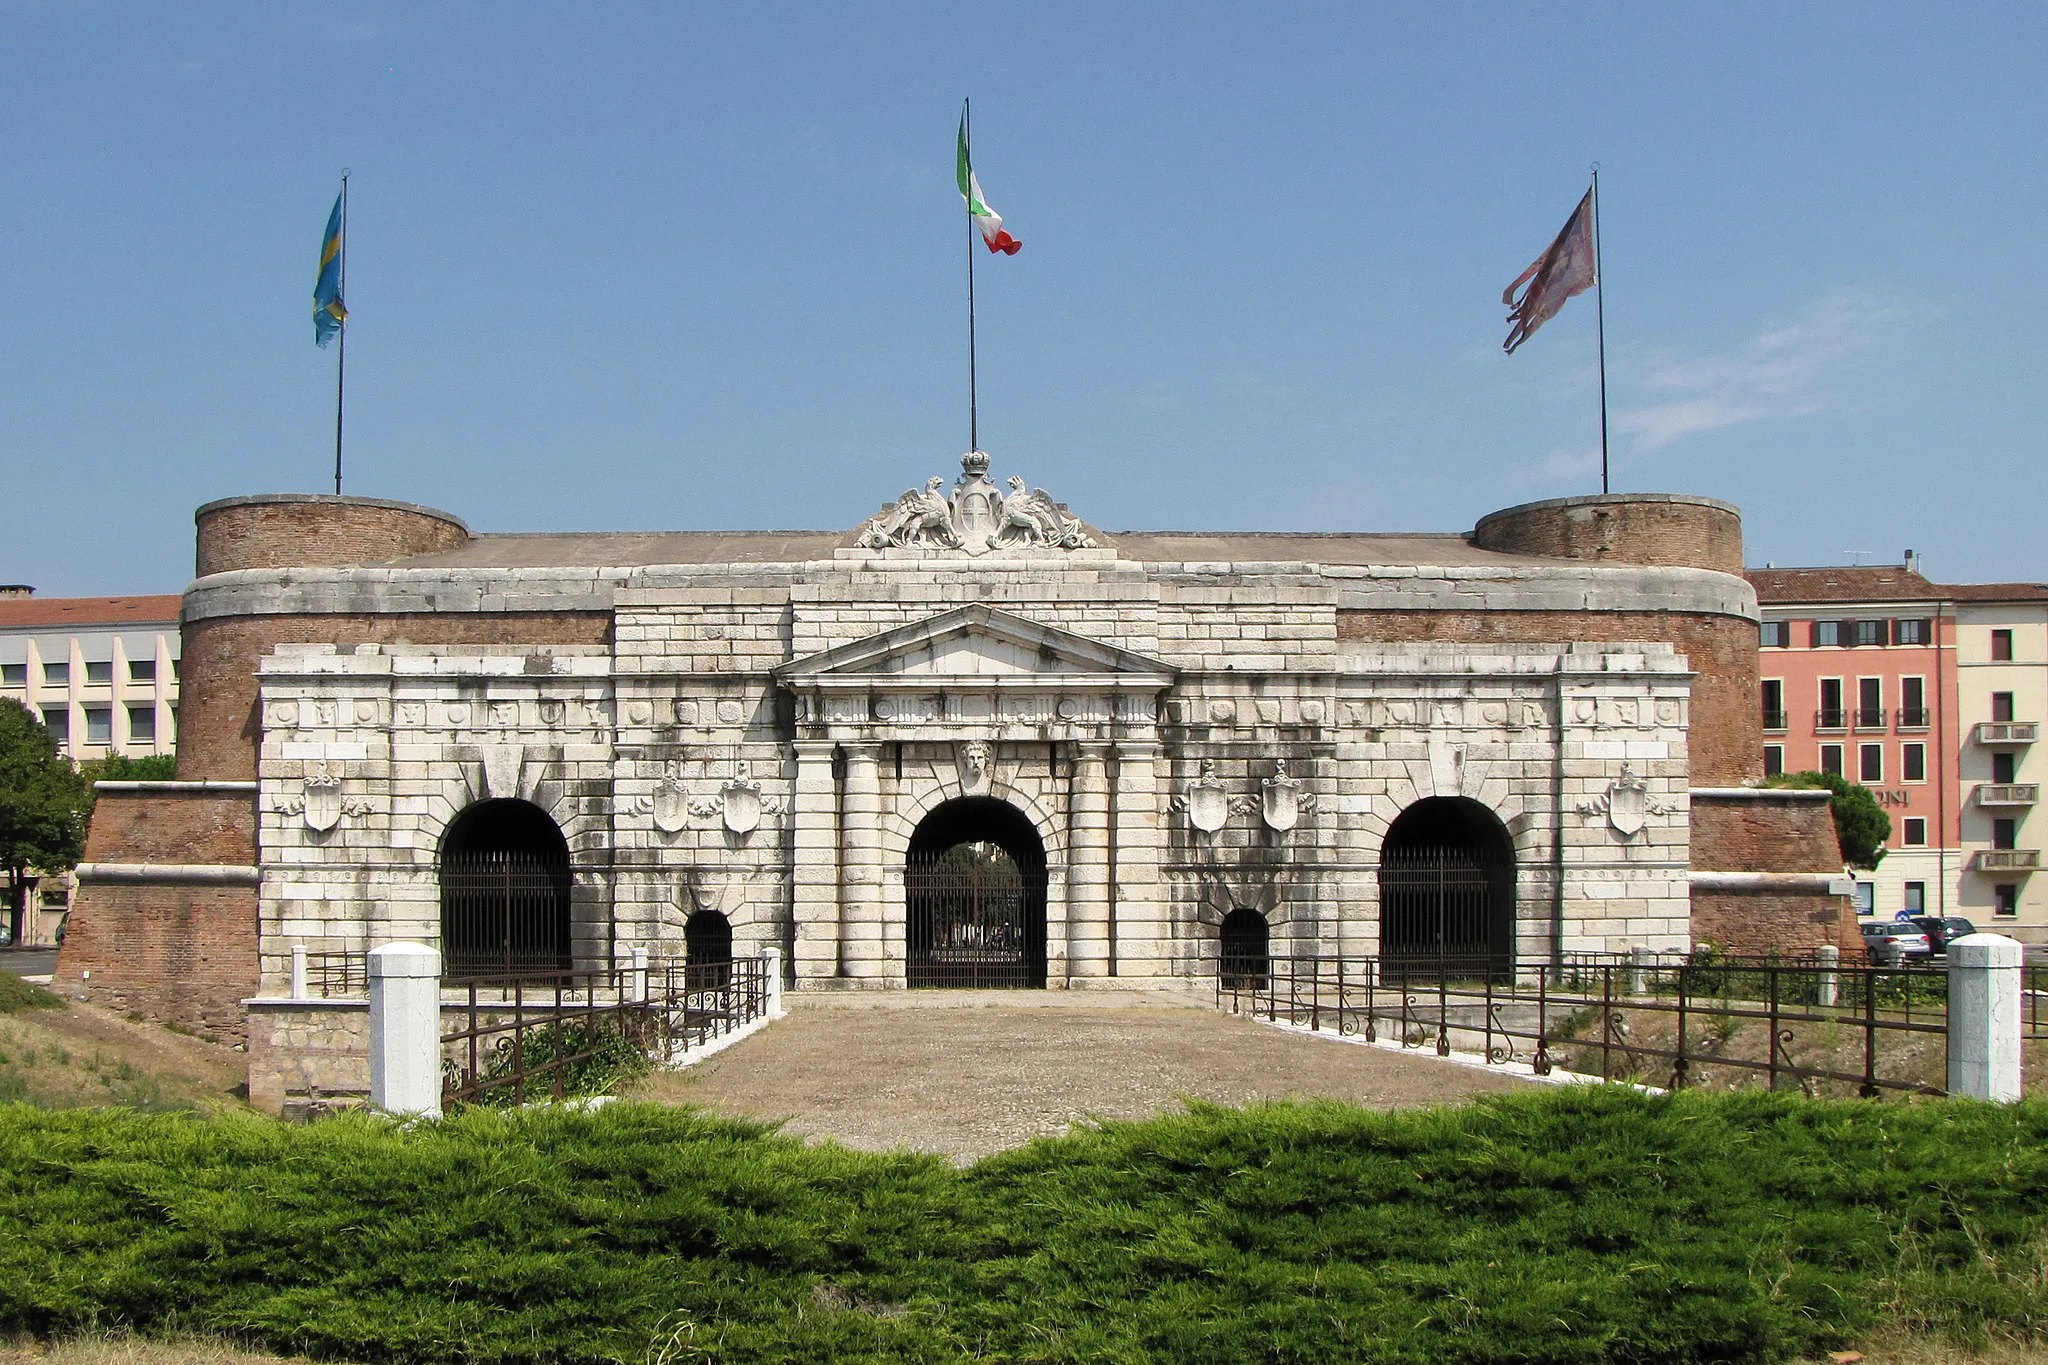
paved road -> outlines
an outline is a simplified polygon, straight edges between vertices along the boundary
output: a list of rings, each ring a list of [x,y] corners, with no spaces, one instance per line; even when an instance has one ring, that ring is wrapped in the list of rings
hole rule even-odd
[[[649,1081],[647,1097],[787,1123],[787,1130],[874,1151],[906,1147],[969,1161],[1092,1118],[1140,1118],[1178,1109],[1184,1096],[1237,1104],[1292,1097],[1333,1097],[1380,1108],[1445,1103],[1528,1084],[1512,1077],[1322,1037],[1302,1036],[1218,1013],[1205,1002],[1168,993],[1076,992],[904,992],[790,997],[790,1016],[703,1063]]]
[[[18,949],[0,949],[0,970],[19,976],[47,976],[54,971],[58,950],[53,947],[30,947]]]

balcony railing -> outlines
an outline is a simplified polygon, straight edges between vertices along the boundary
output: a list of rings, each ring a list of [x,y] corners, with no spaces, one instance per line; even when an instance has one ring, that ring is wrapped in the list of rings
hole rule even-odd
[[[1847,712],[1841,708],[1822,708],[1816,711],[1816,730],[1841,730],[1846,728]]]
[[[1982,746],[2007,746],[2032,744],[2038,739],[2038,724],[2033,722],[2001,721],[1979,722],[1976,728],[1976,740]]]
[[[1786,711],[1780,710],[1765,710],[1762,714],[1762,724],[1764,729],[1768,731],[1786,731],[1789,727],[1789,718]]]
[[[1900,707],[1897,712],[1897,726],[1902,730],[1923,730],[1931,728],[1931,711],[1924,707]]]
[[[1978,805],[1988,807],[2015,807],[2032,806],[2038,802],[2039,784],[2008,784],[1988,783],[1979,785],[1977,792]]]
[[[2040,851],[2036,849],[1984,849],[1977,853],[1975,867],[1980,872],[2008,872],[2037,870],[2040,866]]]
[[[1883,731],[1886,727],[1886,713],[1883,707],[1857,707],[1853,713],[1855,729]]]

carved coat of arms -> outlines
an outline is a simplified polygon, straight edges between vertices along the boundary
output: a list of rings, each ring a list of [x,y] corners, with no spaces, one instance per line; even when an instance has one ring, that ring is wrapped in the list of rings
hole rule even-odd
[[[676,772],[670,771],[661,778],[652,796],[652,818],[656,827],[664,833],[677,833],[686,826],[690,813],[686,788]]]
[[[1183,798],[1183,805],[1192,827],[1204,833],[1214,834],[1227,823],[1230,807],[1227,791],[1223,783],[1215,777],[1215,760],[1203,759],[1199,777],[1187,784]]]
[[[1667,815],[1673,808],[1652,798],[1643,779],[1624,765],[1620,773],[1599,796],[1575,807],[1580,815],[1593,818],[1604,816],[1612,828],[1625,839],[1631,838],[1644,828],[1649,814]]]
[[[740,835],[749,834],[758,827],[763,813],[763,802],[761,784],[750,777],[746,763],[742,761],[735,764],[735,776],[721,788],[724,826],[733,833]]]
[[[1006,493],[988,479],[989,457],[985,452],[970,451],[962,458],[962,473],[950,496],[943,493],[944,477],[933,476],[922,489],[909,489],[860,529],[855,540],[858,548],[960,550],[976,556],[995,550],[1088,548],[1096,545],[1079,519],[1072,517],[1042,489],[1029,489],[1022,478],[1011,476]]]
[[[1261,814],[1265,824],[1273,830],[1283,832],[1293,829],[1298,822],[1301,811],[1301,783],[1288,775],[1285,760],[1275,760],[1275,774],[1261,783]]]

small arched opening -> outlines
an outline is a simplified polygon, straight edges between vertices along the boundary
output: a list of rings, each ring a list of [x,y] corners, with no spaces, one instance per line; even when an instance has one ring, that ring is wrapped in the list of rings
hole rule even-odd
[[[724,986],[730,982],[732,961],[732,931],[729,919],[719,911],[701,910],[691,914],[685,924],[685,971],[687,984],[690,989],[710,989]]]
[[[1220,927],[1219,966],[1222,988],[1231,991],[1262,990],[1267,984],[1270,969],[1269,925],[1265,915],[1253,908],[1236,907],[1225,916]]]
[[[571,876],[568,846],[559,827],[545,811],[523,800],[495,799],[475,803],[461,812],[445,831],[440,854],[441,936],[445,976],[454,979],[560,971],[571,967]]]
[[[1046,983],[1046,861],[1043,843],[1028,817],[1008,803],[992,797],[965,797],[945,802],[927,814],[912,836],[905,863],[907,983],[910,987],[991,987],[1042,988]]]
[[[1393,822],[1383,843],[1379,871],[1381,956],[1386,971],[1398,975],[1499,974],[1511,963],[1515,912],[1515,861],[1511,837],[1493,812],[1478,802],[1463,797],[1431,797],[1412,804]]]

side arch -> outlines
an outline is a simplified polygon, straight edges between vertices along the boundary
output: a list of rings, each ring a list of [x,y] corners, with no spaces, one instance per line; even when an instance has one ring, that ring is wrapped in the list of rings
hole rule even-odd
[[[1511,965],[1514,945],[1517,858],[1513,835],[1496,814],[1481,802],[1462,796],[1425,797],[1404,809],[1388,828],[1380,849],[1379,869],[1381,957],[1389,972],[1432,975],[1473,972],[1500,973]]]
[[[440,933],[444,976],[453,979],[559,971],[571,967],[571,875],[569,846],[561,828],[546,811],[526,801],[500,798],[476,802],[464,809],[445,827],[439,846]]]

